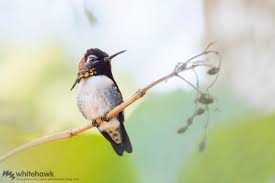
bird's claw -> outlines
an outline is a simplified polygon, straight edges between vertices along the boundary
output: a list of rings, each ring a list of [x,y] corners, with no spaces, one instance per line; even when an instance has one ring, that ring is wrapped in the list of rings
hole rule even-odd
[[[93,126],[98,127],[99,127],[99,126],[94,118],[91,123],[92,123]]]
[[[107,112],[99,118],[101,121],[105,122],[109,122],[110,120],[111,119],[107,119],[107,116],[108,112]]]
[[[111,120],[108,120],[106,116],[107,114],[106,112],[106,114],[101,117],[100,116],[101,121],[109,122]]]

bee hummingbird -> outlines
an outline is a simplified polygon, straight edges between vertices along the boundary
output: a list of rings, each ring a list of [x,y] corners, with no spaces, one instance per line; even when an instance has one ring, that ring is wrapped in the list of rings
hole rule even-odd
[[[131,143],[124,126],[124,115],[121,111],[117,116],[107,122],[106,118],[106,114],[114,108],[122,103],[123,101],[122,95],[114,78],[112,74],[111,65],[111,60],[116,56],[126,51],[126,50],[117,53],[111,56],[101,50],[97,48],[92,48],[87,50],[84,56],[80,61],[78,69],[78,75],[76,80],[71,90],[72,90],[77,83],[80,83],[80,87],[79,92],[77,98],[77,102],[78,108],[87,121],[91,122],[111,144],[113,148],[118,155],[122,156],[124,151],[131,153],[132,151],[132,147]],[[101,118],[103,122],[99,125],[97,125],[94,119]]]

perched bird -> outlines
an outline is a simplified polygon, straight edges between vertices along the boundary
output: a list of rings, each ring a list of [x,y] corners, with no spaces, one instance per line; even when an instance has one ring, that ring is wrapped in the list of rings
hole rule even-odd
[[[77,83],[80,83],[80,87],[79,92],[77,98],[77,104],[80,111],[85,118],[95,126],[96,126],[101,133],[111,144],[113,148],[118,155],[122,156],[124,151],[131,153],[132,151],[132,146],[124,126],[124,115],[122,111],[114,118],[109,121],[107,121],[105,117],[107,113],[117,106],[123,102],[122,94],[121,93],[116,82],[113,77],[111,67],[111,59],[120,54],[126,51],[126,50],[117,53],[111,56],[101,50],[97,48],[92,48],[88,49],[84,56],[79,63],[78,74],[77,78],[71,90],[72,90]],[[96,118],[101,118],[104,122],[99,125],[97,125],[94,119],[98,119]]]

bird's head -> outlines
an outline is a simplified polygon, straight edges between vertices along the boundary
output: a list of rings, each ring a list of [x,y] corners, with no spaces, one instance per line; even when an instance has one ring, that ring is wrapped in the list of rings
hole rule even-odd
[[[80,82],[82,79],[86,79],[93,76],[100,75],[105,75],[109,77],[112,77],[111,68],[111,60],[118,55],[126,51],[126,50],[121,51],[110,56],[105,52],[97,48],[92,48],[87,50],[82,59],[80,60],[78,68],[78,73],[77,78],[74,84],[71,89],[72,90],[76,84]]]

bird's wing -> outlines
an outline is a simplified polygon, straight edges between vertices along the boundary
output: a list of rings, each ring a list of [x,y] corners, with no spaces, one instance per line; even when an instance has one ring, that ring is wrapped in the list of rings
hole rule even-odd
[[[118,122],[119,120],[119,125],[117,129],[107,130],[108,129],[101,131],[101,132],[104,137],[111,143],[114,149],[117,153],[117,154],[122,155],[124,150],[128,151],[126,152],[130,152],[132,151],[132,147],[130,141],[123,124],[124,120],[124,116],[123,112],[120,112],[117,117]],[[119,105],[123,102],[123,99],[120,91],[116,85],[114,83],[111,87],[111,88],[106,89],[103,93],[104,98],[108,99],[106,100],[109,107],[113,109],[114,108]],[[119,143],[114,139],[119,138]],[[119,132],[118,133],[118,135],[114,135],[116,134],[115,131]]]
[[[108,105],[109,106],[113,109],[114,108],[123,102],[122,96],[120,91],[119,91],[118,87],[113,84],[109,89],[109,87],[104,90],[104,94],[103,92],[104,97],[108,99],[107,101]]]

